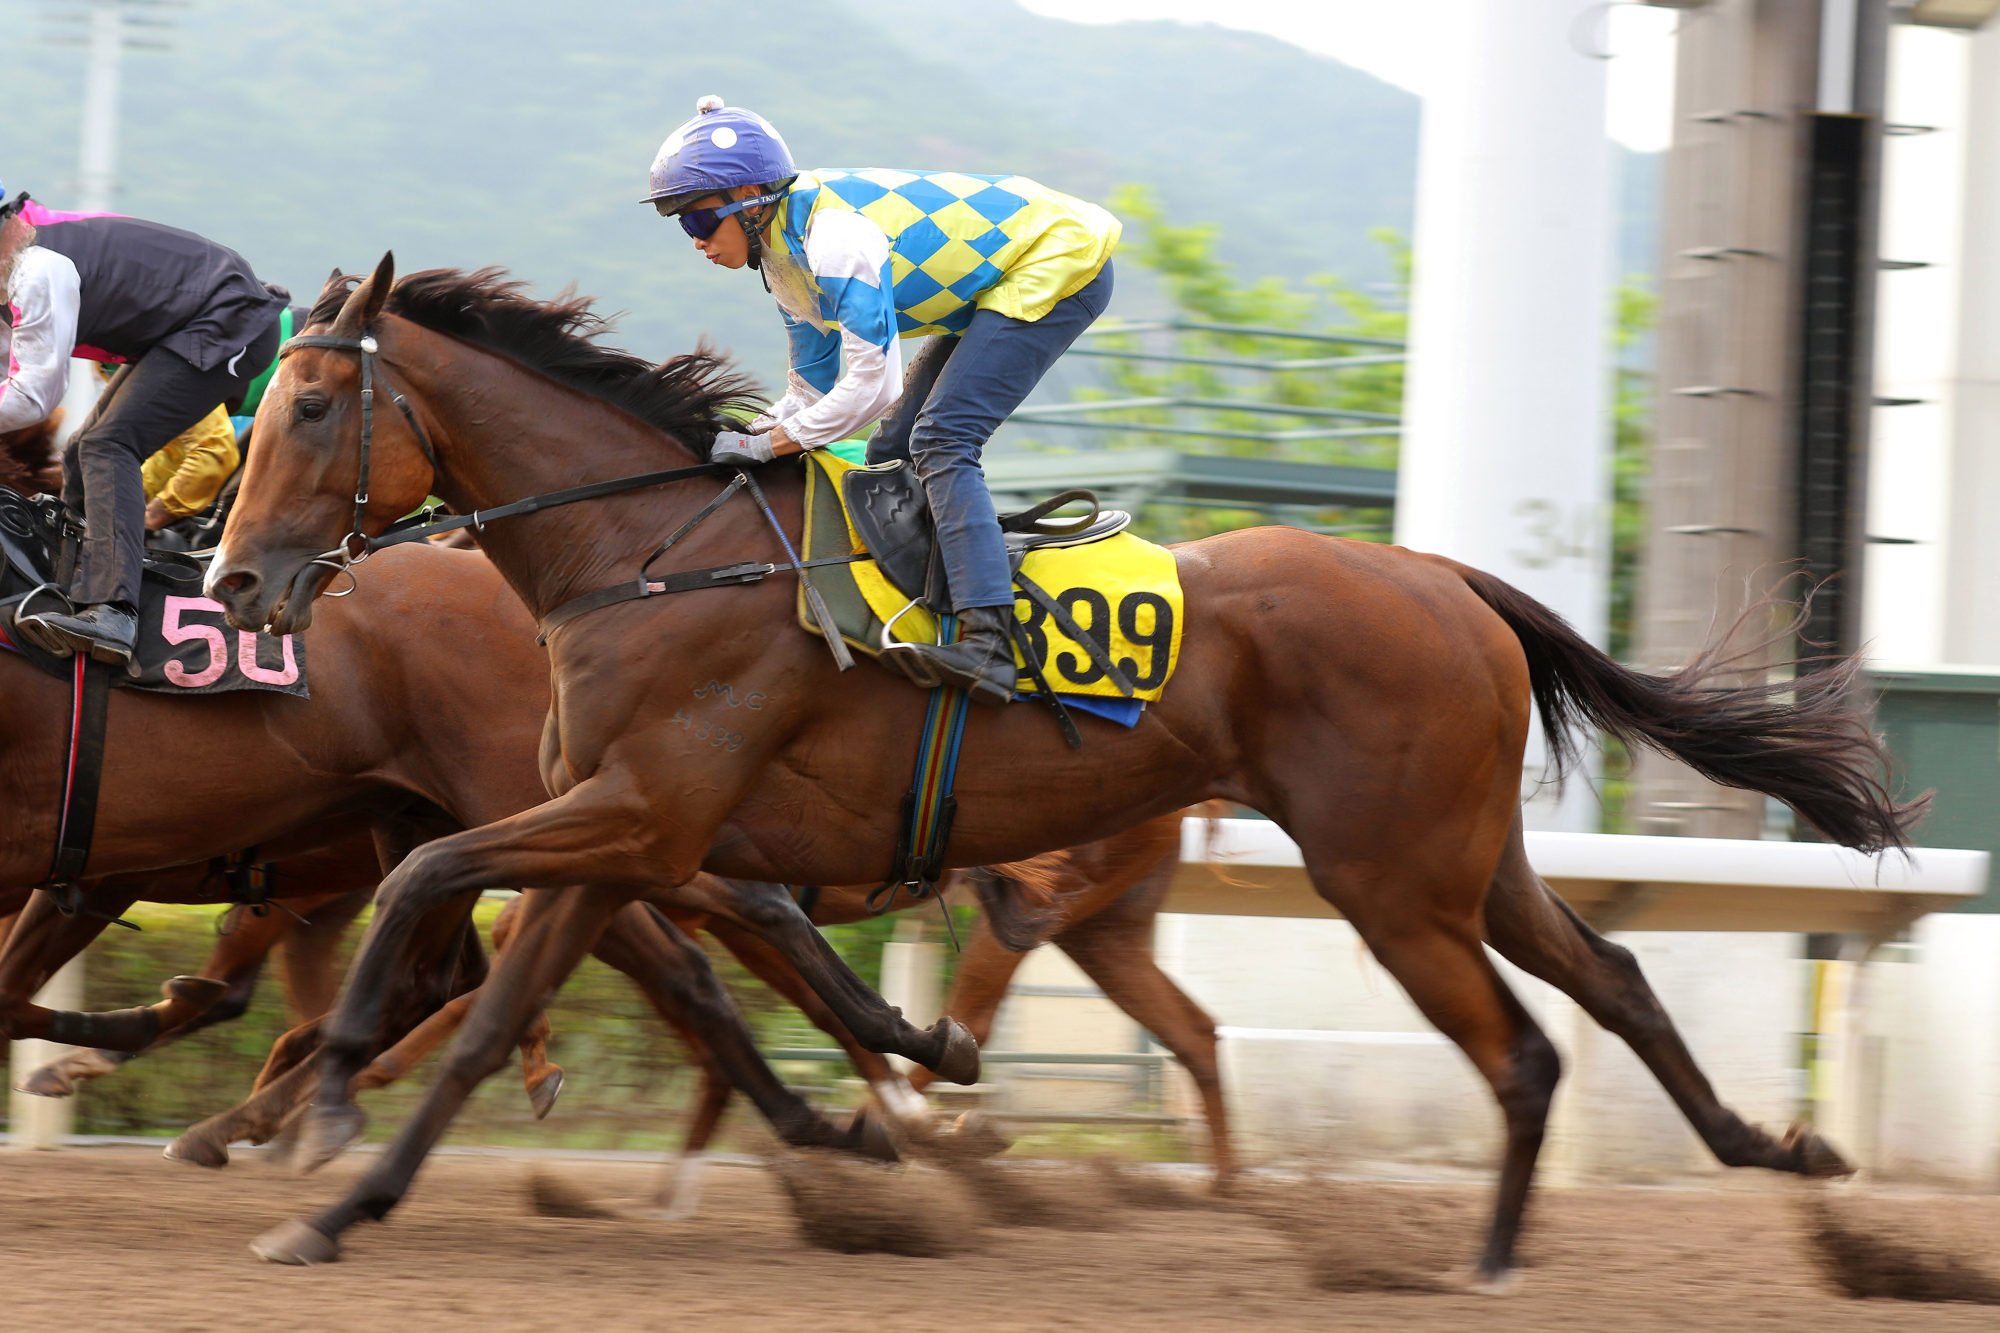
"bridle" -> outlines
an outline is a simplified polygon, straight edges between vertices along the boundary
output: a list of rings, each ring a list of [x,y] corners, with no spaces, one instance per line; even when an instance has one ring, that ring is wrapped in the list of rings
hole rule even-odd
[[[361,418],[358,472],[350,530],[337,547],[307,560],[307,567],[320,566],[349,577],[349,587],[324,595],[342,597],[355,590],[352,567],[364,562],[378,547],[378,539],[370,539],[362,530],[364,513],[370,501],[369,486],[372,450],[375,362],[379,354],[379,341],[365,330],[358,339],[329,334],[299,334],[289,339],[279,351],[280,360],[297,350],[315,348],[358,352],[361,365]],[[436,452],[404,394],[391,387],[388,393],[411,430],[435,477],[439,467]]]

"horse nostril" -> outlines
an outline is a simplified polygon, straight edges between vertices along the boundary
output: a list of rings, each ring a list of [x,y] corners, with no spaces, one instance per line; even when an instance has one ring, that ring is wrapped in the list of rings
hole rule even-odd
[[[235,570],[221,573],[210,582],[212,590],[235,596],[243,596],[254,590],[259,581],[256,574],[247,570]]]

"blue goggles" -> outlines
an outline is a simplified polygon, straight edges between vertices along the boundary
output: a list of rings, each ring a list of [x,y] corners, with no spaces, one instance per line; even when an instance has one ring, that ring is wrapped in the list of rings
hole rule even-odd
[[[748,198],[712,208],[687,209],[676,215],[684,231],[695,240],[708,240],[719,229],[723,220],[748,208],[773,203],[782,198],[782,192],[774,192]]]

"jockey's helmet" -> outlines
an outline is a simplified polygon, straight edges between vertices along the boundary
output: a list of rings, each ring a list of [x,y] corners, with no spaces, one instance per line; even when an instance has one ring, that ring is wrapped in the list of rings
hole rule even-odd
[[[767,186],[788,183],[798,173],[788,148],[778,131],[763,117],[747,109],[725,106],[719,96],[709,95],[698,100],[696,116],[675,130],[662,144],[650,168],[650,192],[646,198],[663,215],[675,213],[695,199],[743,185]]]

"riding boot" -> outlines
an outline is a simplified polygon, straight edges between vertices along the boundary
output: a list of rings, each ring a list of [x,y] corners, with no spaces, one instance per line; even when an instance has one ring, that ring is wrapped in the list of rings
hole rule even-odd
[[[73,612],[52,610],[17,618],[16,628],[35,645],[64,658],[81,651],[98,661],[131,670],[137,629],[137,611],[129,604],[115,602],[86,606]]]
[[[1016,672],[1006,621],[1012,614],[1012,607],[978,607],[958,613],[960,637],[951,644],[915,644],[908,646],[938,677],[945,686],[966,690],[973,702],[989,705],[1006,704],[1013,695]]]

